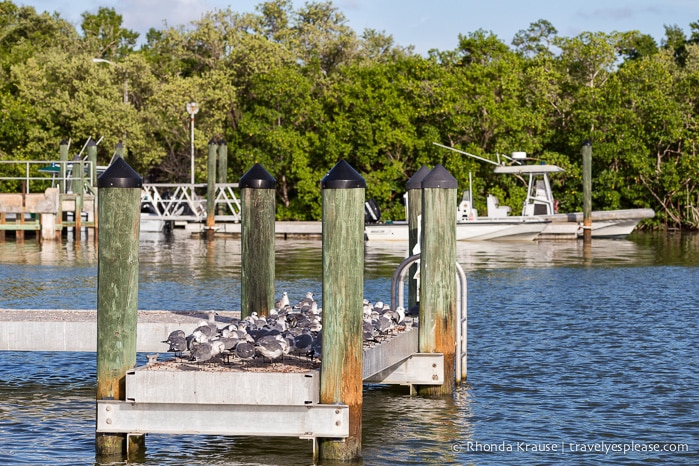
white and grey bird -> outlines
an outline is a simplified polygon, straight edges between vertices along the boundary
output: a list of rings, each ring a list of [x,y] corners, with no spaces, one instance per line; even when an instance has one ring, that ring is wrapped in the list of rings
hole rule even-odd
[[[235,354],[239,359],[244,360],[248,360],[252,359],[255,355],[255,347],[254,343],[247,341],[240,341],[236,346],[234,350]]]
[[[290,301],[287,292],[282,292],[282,296],[279,300],[275,302],[275,308],[279,310],[280,309],[284,309],[285,307],[290,305]]]

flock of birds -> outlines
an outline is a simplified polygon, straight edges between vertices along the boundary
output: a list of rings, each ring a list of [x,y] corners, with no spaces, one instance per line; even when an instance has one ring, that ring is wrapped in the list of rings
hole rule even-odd
[[[320,359],[322,339],[322,311],[312,292],[307,292],[305,298],[292,305],[286,291],[266,318],[255,313],[243,319],[234,319],[229,323],[215,322],[215,313],[211,313],[209,320],[202,320],[190,335],[181,330],[175,330],[162,342],[169,345],[168,352],[173,353],[176,357],[193,362],[204,362],[218,359],[229,362],[232,357],[244,362],[255,359],[272,362],[282,360],[286,355],[303,356],[311,360]],[[406,325],[406,313],[402,307],[391,310],[389,305],[380,301],[373,303],[365,299],[363,309],[363,339],[366,344],[376,343],[396,332],[402,326]]]

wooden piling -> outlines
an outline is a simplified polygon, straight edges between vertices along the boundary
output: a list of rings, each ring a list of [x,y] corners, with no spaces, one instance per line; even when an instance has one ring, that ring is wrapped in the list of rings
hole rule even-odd
[[[91,163],[91,177],[90,177],[93,189],[97,187],[97,144],[93,139],[89,139],[87,146],[87,151],[88,159]],[[96,188],[93,203],[93,224],[95,239],[97,238],[98,230],[98,222],[99,218],[97,210],[98,206],[98,191]]]
[[[591,175],[592,153],[591,142],[587,139],[582,146],[583,176],[583,240],[585,244],[591,244],[592,232],[592,224],[591,213],[592,209],[591,192]]]
[[[420,270],[420,301],[418,345],[420,353],[442,353],[444,357],[444,371],[445,379],[443,385],[418,386],[417,390],[420,395],[451,395],[455,387],[456,302],[456,213],[458,181],[441,165],[436,165],[422,181],[422,230]]]
[[[218,141],[217,156],[218,163],[217,178],[218,183],[227,183],[227,167],[228,157],[227,144],[225,140],[222,139]]]
[[[90,182],[91,187],[97,187],[97,144],[91,137],[87,144],[87,156],[90,163]]]
[[[227,144],[225,140],[222,139],[218,141],[217,156],[218,165],[217,170],[217,183],[223,184],[227,183],[227,167],[228,157]],[[225,206],[219,206],[218,214],[224,214],[225,210]]]
[[[408,213],[409,245],[408,256],[412,255],[416,253],[415,247],[419,244],[420,240],[419,235],[421,227],[420,225],[422,208],[422,189],[421,185],[423,178],[431,171],[428,167],[424,165],[407,181],[406,187],[408,198]],[[408,294],[408,310],[414,310],[418,304],[419,300],[418,281],[415,276],[418,271],[418,264],[412,264],[409,269]]]
[[[84,166],[82,161],[78,156],[73,160],[72,183],[72,191],[75,196],[74,207],[74,220],[75,224],[74,231],[74,240],[78,242],[81,240],[82,216],[84,193]]]
[[[125,374],[136,365],[137,320],[138,308],[138,257],[140,214],[140,191],[142,187],[142,179],[121,157],[117,157],[97,181],[100,192],[99,215],[102,220],[102,227],[99,232],[97,293],[97,377],[96,400],[125,400]],[[96,433],[96,456],[100,459],[113,459],[118,461],[144,447],[143,437],[130,436],[127,441],[127,433]]]
[[[320,386],[320,402],[327,404],[341,403],[349,406],[349,437],[345,439],[319,439],[319,456],[321,460],[353,461],[361,457],[362,410],[362,368],[363,354],[362,322],[364,267],[364,209],[366,182],[345,160],[338,162],[322,181],[322,291],[323,301],[322,358]]]
[[[260,316],[267,315],[274,306],[275,263],[274,259],[275,247],[275,195],[276,181],[258,162],[238,180],[241,193],[241,318],[247,317],[255,312]]]
[[[206,231],[206,238],[209,240],[213,240],[215,233],[215,211],[216,189],[216,179],[217,157],[218,144],[216,140],[212,138],[209,142],[208,146],[207,171],[207,208]]]
[[[59,165],[60,191],[61,194],[65,194],[67,192],[66,179],[67,166],[69,145],[66,140],[61,140],[59,147],[59,159],[61,163]]]

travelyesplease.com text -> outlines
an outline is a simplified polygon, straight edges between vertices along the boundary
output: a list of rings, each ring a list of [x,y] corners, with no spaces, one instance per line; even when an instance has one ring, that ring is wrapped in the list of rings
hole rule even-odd
[[[548,443],[510,442],[489,443],[469,441],[467,442],[457,442],[452,445],[452,452],[483,452],[488,453],[511,452],[552,453],[591,453],[614,454],[643,453],[678,452],[689,452],[689,444],[654,442],[647,443],[629,442],[553,442]]]

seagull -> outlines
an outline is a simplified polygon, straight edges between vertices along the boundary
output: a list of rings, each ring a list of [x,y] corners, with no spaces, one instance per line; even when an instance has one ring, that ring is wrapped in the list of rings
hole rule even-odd
[[[393,320],[396,324],[400,324],[404,320],[406,315],[405,310],[403,307],[399,306],[393,311],[392,316]]]
[[[222,353],[224,349],[223,343],[219,341],[215,341],[211,342],[205,342],[196,344],[191,350],[191,354],[190,361],[203,362],[207,361],[211,359],[215,356]]]
[[[259,341],[255,347],[259,353],[264,357],[262,358],[268,358],[272,362],[283,355],[283,348],[280,342],[275,339],[270,339],[263,341]]]
[[[255,347],[253,343],[246,341],[240,341],[236,346],[234,350],[237,357],[243,360],[248,360],[252,359],[255,355]]]
[[[188,342],[185,336],[183,331],[181,335],[177,335],[171,339],[169,337],[169,347],[168,352],[172,352],[175,353],[175,356],[180,356],[181,358],[182,353],[188,349]]]
[[[282,296],[279,300],[275,302],[275,308],[279,310],[284,308],[290,304],[290,303],[287,292],[283,292]]]
[[[166,343],[171,344],[174,339],[178,337],[182,337],[183,338],[185,337],[185,333],[183,330],[179,329],[177,330],[171,331],[166,340],[162,341],[162,343]]]
[[[293,338],[294,346],[294,351],[300,354],[307,354],[311,350],[313,342],[313,337],[308,333],[303,333]]]
[[[147,359],[147,365],[151,365],[156,363],[159,355],[159,353],[155,353],[153,354],[148,354],[146,355]]]

